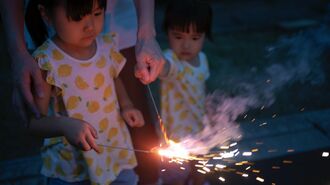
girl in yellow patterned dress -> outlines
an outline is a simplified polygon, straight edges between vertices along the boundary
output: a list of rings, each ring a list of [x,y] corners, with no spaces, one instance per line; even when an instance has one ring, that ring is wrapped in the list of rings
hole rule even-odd
[[[141,112],[135,109],[128,97],[123,85],[118,76],[126,61],[124,57],[118,52],[116,34],[106,35],[101,35],[104,18],[104,10],[106,6],[106,0],[30,0],[26,19],[32,19],[27,26],[31,33],[35,33],[32,37],[37,44],[42,43],[33,54],[43,72],[44,78],[42,85],[45,93],[43,98],[35,97],[39,110],[44,116],[40,119],[31,118],[29,129],[34,133],[46,137],[42,151],[43,164],[41,173],[48,178],[48,184],[88,184],[108,185],[125,184],[129,185],[136,184],[138,179],[133,169],[137,164],[130,136],[125,121],[131,126],[141,126],[145,123]],[[54,28],[55,35],[48,40],[44,23]]]
[[[166,61],[164,68],[160,75],[161,85],[161,116],[164,122],[169,139],[179,142],[186,137],[202,131],[203,127],[203,117],[205,112],[204,108],[205,104],[205,82],[209,76],[208,62],[205,54],[201,51],[204,43],[205,37],[211,38],[212,11],[210,5],[205,2],[200,0],[172,0],[168,5],[165,13],[164,28],[168,37],[170,49],[166,50],[164,54]],[[178,185],[188,184],[201,185],[204,183],[204,178],[192,167],[186,166],[186,170],[181,170],[179,165],[165,163],[164,168],[167,170],[161,172],[162,179],[165,184]]]

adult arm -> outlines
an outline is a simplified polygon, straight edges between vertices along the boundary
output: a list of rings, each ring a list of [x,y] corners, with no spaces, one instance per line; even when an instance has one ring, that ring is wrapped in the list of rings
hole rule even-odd
[[[42,80],[41,73],[36,63],[33,58],[29,53],[25,44],[24,33],[24,0],[1,0],[0,3],[1,9],[1,13],[7,46],[8,52],[11,59],[12,69],[13,74],[14,82],[13,102],[17,109],[22,119],[26,122],[28,121],[25,106],[26,104],[28,108],[37,118],[39,116],[39,112],[34,102],[33,96],[31,92],[32,83],[34,88],[33,90],[39,96],[37,97],[42,97],[44,92],[41,87],[41,82]]]
[[[138,28],[136,48],[136,52],[137,64],[135,70],[135,76],[140,79],[141,82],[145,84],[149,84],[157,78],[161,71],[165,62],[162,52],[155,38],[156,36],[154,21],[154,8],[155,4],[154,0],[135,0],[136,7],[138,19]]]

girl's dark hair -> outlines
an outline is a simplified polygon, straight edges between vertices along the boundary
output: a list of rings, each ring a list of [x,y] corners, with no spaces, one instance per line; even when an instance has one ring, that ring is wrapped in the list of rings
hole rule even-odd
[[[165,12],[165,16],[163,24],[163,27],[166,33],[171,29],[179,30],[184,32],[188,32],[190,24],[194,25],[198,33],[205,33],[207,38],[212,39],[212,32],[211,34],[212,26],[212,10],[209,4],[206,0],[170,0],[169,4],[168,4]]]
[[[43,5],[48,15],[52,16],[54,12],[53,12],[57,6],[61,5],[65,6],[67,18],[70,20],[77,21],[81,20],[83,17],[91,13],[93,8],[93,3],[97,2],[100,8],[105,9],[106,7],[106,0],[29,0],[28,3],[25,15],[25,20],[27,28],[30,34],[35,45],[38,46],[42,44],[49,36],[48,33],[47,28],[43,20],[42,20],[40,12],[38,8],[39,5]]]

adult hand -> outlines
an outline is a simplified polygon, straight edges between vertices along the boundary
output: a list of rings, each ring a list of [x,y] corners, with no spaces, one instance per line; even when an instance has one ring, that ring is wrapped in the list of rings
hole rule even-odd
[[[162,70],[165,63],[165,59],[164,58],[161,50],[157,42],[154,37],[149,37],[151,38],[138,39],[135,47],[137,63],[135,67],[135,76],[144,84],[148,84],[155,80],[158,76]]]
[[[41,98],[43,97],[42,81],[42,77],[41,72],[37,64],[32,56],[27,52],[18,52],[18,53],[11,55],[13,75],[14,82],[13,97],[13,102],[14,106],[18,112],[22,120],[26,123],[28,122],[28,116],[27,111],[32,112],[36,118],[40,117],[40,114],[35,103],[32,92]],[[28,110],[25,109],[28,108]]]

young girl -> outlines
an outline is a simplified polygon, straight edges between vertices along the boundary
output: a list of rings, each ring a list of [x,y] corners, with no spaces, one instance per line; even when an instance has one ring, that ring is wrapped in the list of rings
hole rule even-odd
[[[37,43],[43,43],[33,54],[43,72],[45,80],[42,84],[45,92],[44,98],[36,98],[39,109],[44,116],[40,119],[32,119],[29,128],[35,133],[46,137],[42,151],[43,164],[41,173],[49,178],[49,184],[125,184],[129,185],[137,183],[137,177],[132,169],[136,166],[136,159],[132,147],[130,136],[124,120],[131,126],[142,126],[144,121],[141,113],[134,108],[128,97],[121,81],[118,76],[125,63],[125,59],[117,50],[116,35],[98,35],[102,30],[104,18],[105,0],[30,0],[26,19],[31,33],[37,33],[32,36]],[[54,28],[55,36],[43,42],[47,36],[44,22]]]
[[[206,2],[199,0],[172,0],[169,4],[165,13],[164,28],[167,34],[170,48],[164,52],[166,60],[166,64],[160,76],[161,82],[161,116],[164,121],[169,139],[177,141],[189,135],[195,134],[202,130],[203,126],[202,120],[204,113],[205,87],[205,82],[209,75],[208,63],[205,54],[201,51],[206,36],[211,40],[211,33],[212,11],[210,7]],[[189,169],[182,171],[179,167],[171,164],[166,171],[162,172],[163,180],[166,184],[183,184],[188,181],[187,176],[191,175],[193,184],[203,184],[203,177],[195,174],[199,173],[192,167],[188,175]]]

